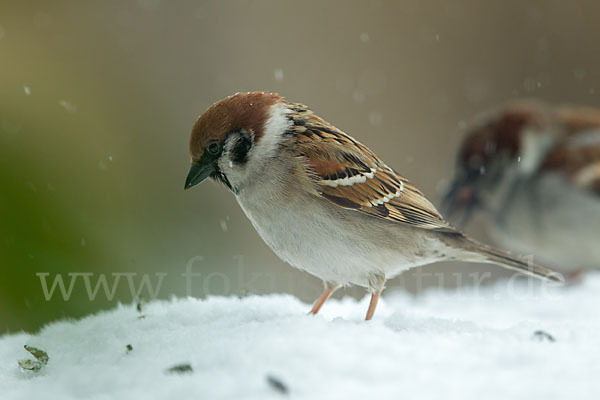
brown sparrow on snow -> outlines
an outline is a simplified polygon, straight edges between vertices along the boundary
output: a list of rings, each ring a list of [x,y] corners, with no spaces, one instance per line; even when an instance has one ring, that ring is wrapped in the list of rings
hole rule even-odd
[[[523,253],[534,254],[541,261],[563,272],[575,275],[579,268],[600,268],[600,109],[566,106],[551,108],[532,101],[517,101],[508,104],[476,121],[468,131],[458,154],[455,178],[446,196],[445,204],[448,215],[461,210],[463,222],[468,219],[474,209],[482,209],[491,237],[504,247]]]
[[[288,102],[278,95],[264,92],[238,93],[218,102],[206,110],[196,121],[191,134],[190,149],[192,163],[185,185],[186,190],[210,177],[229,188],[261,237],[281,259],[322,279],[327,288],[313,306],[312,313],[316,314],[327,299],[340,286],[353,284],[366,287],[372,295],[366,318],[371,320],[385,281],[412,267],[445,260],[494,263],[523,273],[558,281],[563,279],[551,271],[473,241],[450,226],[418,189],[390,168],[364,145],[314,114],[305,105]]]

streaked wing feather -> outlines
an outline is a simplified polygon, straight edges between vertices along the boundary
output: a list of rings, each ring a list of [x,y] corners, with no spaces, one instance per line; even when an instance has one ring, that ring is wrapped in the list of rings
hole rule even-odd
[[[341,207],[357,210],[366,214],[393,222],[406,224],[426,229],[454,231],[434,207],[417,188],[386,165],[370,150],[346,134],[326,123],[314,114],[305,111],[300,117],[302,121],[295,121],[294,131],[298,149],[306,161],[307,168],[315,184],[317,192],[324,198]]]

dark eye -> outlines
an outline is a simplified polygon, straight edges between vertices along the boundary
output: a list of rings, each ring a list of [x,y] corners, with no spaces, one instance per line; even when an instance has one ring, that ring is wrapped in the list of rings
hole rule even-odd
[[[208,150],[209,153],[213,155],[217,155],[220,151],[220,147],[219,143],[215,142],[211,142],[208,146],[207,150]]]

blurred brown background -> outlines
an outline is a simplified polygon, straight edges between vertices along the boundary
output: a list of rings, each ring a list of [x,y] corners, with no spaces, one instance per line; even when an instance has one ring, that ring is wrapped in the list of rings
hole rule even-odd
[[[286,266],[262,242],[228,191],[212,183],[185,193],[182,188],[189,162],[187,148],[189,131],[196,116],[216,100],[238,91],[261,90],[275,91],[294,101],[306,103],[326,119],[362,141],[439,203],[440,191],[452,173],[454,155],[465,123],[482,111],[514,97],[536,97],[552,102],[600,104],[600,53],[598,49],[600,6],[598,1],[316,1],[186,1],[134,0],[93,2],[65,1],[1,2],[0,11],[0,332],[35,329],[58,317],[77,317],[133,299],[124,279],[111,302],[102,292],[91,302],[81,281],[75,285],[69,302],[56,295],[46,302],[37,272],[49,272],[49,285],[58,273],[69,283],[68,273],[85,272],[106,274],[130,272],[140,274],[168,273],[160,289],[160,297],[185,296],[188,290],[181,275],[194,256],[205,257],[194,263],[193,295],[290,292],[309,302],[322,291],[319,280]],[[426,272],[445,272],[445,284],[453,285],[455,270],[475,271],[475,267],[445,264],[427,268]],[[417,291],[422,289],[413,271],[389,284]],[[438,276],[423,277],[425,286],[437,283]],[[362,290],[352,289],[339,294],[362,296]]]

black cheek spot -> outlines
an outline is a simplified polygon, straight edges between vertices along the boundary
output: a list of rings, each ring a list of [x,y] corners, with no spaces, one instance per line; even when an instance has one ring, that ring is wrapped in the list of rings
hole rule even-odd
[[[248,153],[252,146],[252,142],[251,142],[250,138],[243,134],[237,141],[231,152],[231,160],[236,164],[245,164],[247,161],[247,157]]]

